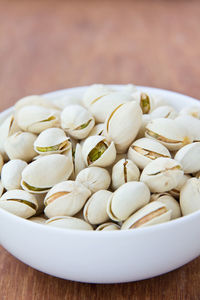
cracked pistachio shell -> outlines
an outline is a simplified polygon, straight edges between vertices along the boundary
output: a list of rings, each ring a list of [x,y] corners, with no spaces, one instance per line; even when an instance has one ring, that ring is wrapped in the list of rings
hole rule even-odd
[[[200,106],[188,106],[186,107],[185,107],[182,109],[181,110],[179,113],[180,117],[182,115],[188,115],[198,119],[200,119]]]
[[[82,105],[82,101],[81,96],[80,96],[76,94],[70,93],[71,94],[66,94],[58,98],[56,97],[53,101],[54,104],[62,110],[66,107],[70,105],[75,105],[73,104]]]
[[[175,119],[178,124],[180,124],[180,126],[184,127],[188,134],[189,138],[195,142],[199,142],[200,140],[200,120],[191,116],[187,115],[181,115]]]
[[[84,93],[82,102],[85,107],[88,108],[92,103],[96,101],[100,98],[113,92],[113,90],[109,87],[105,85],[99,84],[94,84],[90,86],[89,86],[85,93]]]
[[[85,168],[86,168],[85,162],[84,162],[82,154],[82,148],[80,144],[78,143],[77,143],[75,148],[74,155],[74,171],[75,179],[76,177],[80,171],[81,171]]]
[[[31,221],[39,224],[45,224],[47,220],[48,219],[46,219],[43,217],[37,216],[36,218],[35,216],[28,219]]]
[[[113,142],[109,142],[104,136],[89,136],[84,142],[82,148],[82,154],[86,165],[93,166],[106,167],[110,165],[115,161],[116,157],[116,151],[115,146]]]
[[[171,218],[171,210],[168,209],[166,205],[158,201],[155,201],[148,204],[139,210],[127,219],[123,224],[121,228],[122,230],[131,229],[141,228],[144,227],[158,224],[169,221]]]
[[[0,152],[0,174],[4,163],[3,156],[1,154]]]
[[[95,225],[103,223],[109,220],[109,217],[107,213],[107,205],[109,197],[113,194],[109,191],[105,190],[100,190],[98,191],[92,195],[86,203],[84,207],[84,209],[83,213],[85,221],[93,225]]]
[[[1,179],[0,182],[0,198],[2,196],[4,189],[3,185],[2,184]]]
[[[37,153],[42,155],[49,154],[61,153],[71,148],[71,143],[69,139],[63,130],[59,128],[49,128],[40,133],[40,134],[37,138],[34,143],[34,149]]]
[[[24,97],[17,101],[15,105],[14,106],[15,112],[19,111],[22,107],[33,105],[41,106],[50,109],[58,109],[58,107],[57,105],[52,103],[47,99],[39,95],[32,95]]]
[[[83,185],[79,182],[72,181],[68,180],[70,181],[64,181],[57,184],[48,192],[44,200],[45,208],[44,212],[47,217],[50,218],[57,216],[72,216],[74,215],[81,210],[87,200],[91,194],[90,190],[88,189]]]
[[[150,200],[150,192],[148,187],[142,182],[129,182],[124,184],[119,188],[111,195],[109,199],[107,208],[107,212],[110,218],[114,221],[123,221],[127,219],[131,214],[148,203]]]
[[[200,169],[200,142],[194,142],[196,143],[189,144],[181,148],[176,154],[174,158],[176,160],[181,164],[183,169],[184,173],[194,173],[199,171]]]
[[[19,159],[23,160],[27,162],[30,162],[37,154],[34,149],[34,143],[37,137],[35,134],[29,132],[25,132],[19,131],[12,135],[7,138],[4,144],[4,147],[7,154],[10,159]]]
[[[159,118],[153,120],[147,124],[145,134],[146,137],[156,139],[170,150],[173,151],[178,150],[185,145],[191,143],[192,141],[191,137],[188,134],[187,130],[177,122],[174,120],[166,118]]]
[[[21,184],[24,190],[34,193],[44,193],[48,191],[51,187],[60,182],[68,179],[72,172],[73,168],[72,162],[71,162],[70,158],[64,155],[58,154],[50,154],[52,155],[47,155],[40,158],[31,163],[23,170],[22,175],[22,180]]]
[[[184,174],[180,180],[177,186],[173,189],[168,192],[174,197],[178,199],[179,199],[180,191],[183,186],[186,182],[187,180],[191,178],[191,176],[187,174]]]
[[[141,181],[147,184],[151,192],[156,193],[164,192],[169,191],[177,186],[183,175],[183,171],[181,166],[179,162],[178,162],[173,159],[167,158],[157,158],[157,159],[151,162],[144,168],[140,178]]]
[[[91,168],[86,168],[81,171],[80,172],[77,176],[76,178],[76,182],[79,183],[83,184],[86,187],[93,193],[103,189],[108,189],[110,185],[111,181],[111,179],[109,173],[106,169],[98,167],[89,167]]]
[[[137,135],[142,123],[142,112],[140,107],[136,102],[132,101],[124,104],[119,105],[108,117],[105,123],[105,130],[106,136],[108,136],[115,144],[118,153],[125,153],[130,145],[133,141]]]
[[[75,139],[83,139],[87,137],[92,129],[94,127],[95,123],[94,119],[90,112],[88,111],[83,107],[79,105],[71,105],[69,106],[68,106],[62,111],[61,116],[61,125],[64,130]]]
[[[138,132],[136,139],[139,139],[144,137],[145,135],[146,127],[147,125],[151,120],[150,114],[143,114],[142,117],[142,123]]]
[[[1,174],[1,179],[3,187],[7,190],[20,189],[21,189],[21,180],[22,172],[27,165],[28,164],[24,161],[16,159],[17,160],[11,160],[3,166]]]
[[[8,117],[4,120],[4,121],[0,126],[0,153],[5,161],[8,160],[8,157],[5,150],[4,145],[6,140],[9,136],[13,134],[19,130],[20,130],[19,126],[17,124],[15,119],[13,115],[12,115]]]
[[[140,172],[138,168],[133,161],[123,158],[114,165],[112,171],[112,189],[115,190],[125,183],[132,181],[138,181],[140,176]]]
[[[172,106],[166,105],[158,107],[156,109],[151,112],[150,116],[152,120],[158,118],[167,118],[174,119],[176,118],[178,114],[175,109]]]
[[[17,122],[20,128],[24,131],[26,131],[38,134],[42,132],[44,130],[49,128],[56,127],[59,125],[59,113],[54,110],[49,109],[41,106],[35,105],[28,105],[30,106],[25,106],[20,109],[17,114]]]
[[[161,99],[157,96],[150,94],[152,93],[140,91],[136,91],[136,92],[132,94],[133,98],[140,106],[142,110],[143,114],[148,114],[150,113],[156,108],[164,103],[162,99]]]
[[[180,192],[180,203],[181,209],[183,216],[187,215],[194,212],[198,210],[200,210],[200,179],[198,179],[194,177],[195,178],[188,179],[186,183],[183,186]]]
[[[102,224],[97,227],[96,230],[97,231],[109,231],[116,230],[120,230],[120,226],[117,224],[112,222],[108,222],[103,224]]]
[[[93,230],[92,226],[86,222],[77,218],[66,216],[56,216],[58,217],[54,217],[46,221],[46,225],[56,227],[65,229],[80,230]]]
[[[157,141],[152,139],[146,138],[143,138],[136,140],[130,147],[128,151],[128,158],[134,162],[140,169],[142,169],[147,166],[147,164],[156,159],[159,157],[166,157],[171,158],[171,155],[167,148],[163,145]]]
[[[103,135],[104,129],[104,123],[100,123],[96,125],[95,125],[91,131],[89,135],[90,136],[101,135],[99,136]]]
[[[28,218],[34,215],[35,215],[36,211],[38,207],[37,201],[35,197],[29,193],[25,191],[15,189],[17,190],[11,190],[3,194],[3,195],[0,199],[0,208],[7,210],[7,211],[16,215],[23,218]]]
[[[162,193],[158,194],[152,194],[151,199],[151,201],[158,201],[162,203],[166,206],[168,210],[171,210],[171,219],[175,219],[181,217],[181,211],[180,206],[177,200],[174,199],[170,194],[166,193]]]

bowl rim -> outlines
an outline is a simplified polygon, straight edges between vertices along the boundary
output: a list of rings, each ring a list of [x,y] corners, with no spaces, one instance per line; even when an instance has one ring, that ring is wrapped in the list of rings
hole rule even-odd
[[[156,226],[150,226],[139,228],[135,230],[123,230],[103,231],[89,230],[69,229],[57,227],[49,226],[43,226],[46,224],[35,223],[37,222],[32,222],[28,219],[23,218],[15,215],[1,208],[0,209],[0,214],[2,214],[7,218],[20,223],[21,225],[28,226],[33,228],[37,228],[44,231],[53,231],[61,234],[86,236],[91,235],[98,234],[98,238],[113,235],[117,237],[121,238],[122,234],[125,238],[130,235],[140,235],[143,233],[145,234],[154,233],[161,230],[166,229],[166,230],[177,225],[181,225],[183,223],[190,223],[193,219],[200,218],[200,210],[192,213],[188,215],[159,224],[156,224]],[[149,91],[162,93],[169,94],[192,100],[196,102],[196,104],[200,106],[199,100],[190,96],[185,95],[174,91],[157,88],[145,86],[137,86],[136,84],[136,88],[141,89],[148,89]],[[42,95],[46,98],[52,98],[56,95],[61,95],[67,94],[71,92],[87,88],[89,86],[80,86],[49,92]],[[122,84],[108,84],[107,86],[116,88],[120,89],[128,85]],[[1,112],[0,111],[0,115],[4,114],[5,115],[13,111],[13,106]],[[107,222],[113,222],[111,220]]]

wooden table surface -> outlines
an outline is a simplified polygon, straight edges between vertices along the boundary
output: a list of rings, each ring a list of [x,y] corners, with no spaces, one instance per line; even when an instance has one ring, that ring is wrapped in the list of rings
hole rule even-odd
[[[79,85],[85,85],[97,82],[108,83],[134,83],[179,91],[198,98],[200,94],[200,70],[199,66],[200,58],[200,1],[138,1],[53,1],[20,0],[10,1],[0,1],[0,110],[7,108],[21,97],[30,94],[36,94]],[[0,247],[0,299],[8,300],[78,299],[82,300],[117,299],[152,300],[167,299],[171,300],[178,299],[196,300],[200,299],[200,258],[177,270],[159,277],[140,282],[110,285],[83,284],[57,279],[32,269],[17,260]]]

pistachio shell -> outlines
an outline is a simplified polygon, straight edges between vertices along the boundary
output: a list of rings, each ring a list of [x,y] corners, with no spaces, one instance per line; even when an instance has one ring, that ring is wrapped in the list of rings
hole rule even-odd
[[[57,106],[62,110],[66,107],[70,105],[75,105],[73,104],[82,105],[82,100],[80,96],[79,95],[70,93],[71,94],[66,94],[60,97],[53,100],[53,103]]]
[[[107,222],[107,223],[102,224],[97,227],[96,230],[97,231],[106,231],[119,230],[120,228],[120,226],[115,223],[111,222]]]
[[[63,129],[69,134],[73,137],[77,139],[83,139],[87,137],[94,126],[95,122],[93,116],[83,107],[79,105],[72,105],[68,106],[62,111],[61,116],[61,124]]]
[[[200,142],[197,142],[190,144],[183,147],[177,152],[174,158],[176,160],[181,164],[183,169],[184,173],[194,173],[200,171]]]
[[[175,219],[181,217],[181,211],[180,206],[177,200],[174,199],[170,194],[166,193],[163,193],[159,194],[153,194],[151,197],[151,201],[158,201],[162,203],[166,206],[168,210],[171,210],[171,219]]]
[[[11,160],[3,166],[1,174],[1,179],[3,187],[7,190],[20,189],[21,189],[21,176],[22,172],[27,165],[28,164],[24,161],[16,159],[17,160]]]
[[[10,159],[19,159],[23,160],[27,162],[30,162],[37,154],[34,150],[34,149],[33,145],[37,137],[35,134],[29,132],[25,132],[19,131],[12,135],[7,138],[4,144],[5,150],[7,154]]]
[[[166,147],[157,141],[152,139],[146,138],[143,138],[136,140],[130,147],[128,151],[128,158],[132,160],[140,169],[142,169],[147,166],[150,162],[158,158],[159,157],[166,157],[170,158],[171,157],[170,153]]]
[[[89,135],[89,136],[102,135],[103,135],[104,127],[104,123],[100,123],[96,125],[95,125],[91,131]]]
[[[157,107],[161,104],[160,99],[154,95],[151,94],[146,92],[140,91],[136,91],[136,92],[132,94],[133,98],[140,106],[143,112],[143,114],[148,114],[150,113]]]
[[[40,224],[45,224],[47,220],[43,217],[37,216],[38,217],[33,217],[29,218],[30,221]]]
[[[4,189],[3,185],[2,184],[1,179],[0,182],[0,198],[2,196]]]
[[[188,115],[198,119],[200,119],[200,106],[187,106],[183,108],[182,108],[180,112],[179,113],[180,117],[182,115]]]
[[[83,159],[82,152],[82,148],[80,144],[78,143],[77,143],[75,148],[74,157],[74,167],[75,179],[76,177],[80,171],[84,169],[86,167],[85,163]]]
[[[190,214],[198,210],[200,210],[200,179],[194,178],[190,178],[192,179],[188,179],[186,183],[183,186],[180,192],[180,203],[181,209],[183,216]]]
[[[46,225],[56,227],[65,229],[80,230],[93,230],[92,226],[84,221],[77,218],[66,216],[59,216],[52,218],[46,221]]]
[[[158,118],[167,118],[174,119],[176,118],[178,114],[175,109],[171,106],[167,105],[163,106],[158,107],[151,112],[150,116],[152,120]]]
[[[196,118],[189,115],[179,115],[175,120],[180,126],[184,127],[185,131],[187,131],[187,135],[189,136],[190,140],[194,140],[192,141],[196,142],[200,141],[200,120]]]
[[[175,151],[173,150],[178,150],[185,145],[193,141],[189,135],[188,137],[188,133],[184,127],[174,120],[166,118],[159,118],[153,120],[147,124],[146,129],[145,136],[149,138],[153,138],[157,140],[167,147],[170,150]]]
[[[28,105],[30,106],[25,106],[20,109],[17,114],[17,122],[19,126],[22,130],[38,134],[42,132],[43,130],[54,127],[57,127],[59,124],[58,112],[56,112],[53,110],[48,109],[44,107],[35,105]]]
[[[40,134],[37,138],[34,143],[34,149],[37,153],[42,155],[46,154],[61,153],[71,148],[71,143],[69,139],[63,130],[59,128],[49,128],[40,133]]]
[[[3,194],[3,195],[0,199],[0,207],[20,217],[24,218],[28,218],[34,215],[36,212],[38,206],[37,201],[34,196],[27,192],[22,190],[12,190]]]
[[[146,183],[152,192],[156,193],[169,191],[177,186],[183,175],[183,173],[181,165],[176,161],[172,159],[168,158],[157,158],[157,159],[149,163],[144,169],[141,175],[141,176],[140,180]]]
[[[87,200],[91,194],[91,192],[83,185],[79,182],[69,181],[64,181],[55,185],[47,194],[44,201],[45,205],[46,206],[44,211],[46,216],[49,218],[62,215],[63,216],[72,216],[74,215],[81,210]]]
[[[109,114],[105,124],[105,130],[106,136],[108,136],[115,144],[118,153],[125,153],[130,145],[133,141],[137,135],[142,123],[142,112],[139,105],[135,102],[134,101],[119,105],[110,115]]]
[[[131,214],[146,204],[150,201],[150,192],[147,186],[142,182],[129,182],[124,184],[111,195],[109,199],[107,208],[107,212],[110,218],[115,221],[123,221],[127,219]]]
[[[91,136],[86,139],[83,144],[82,149],[82,154],[86,165],[104,167],[106,167],[110,165],[115,161],[116,155],[116,151],[115,146],[113,142],[110,143],[105,137],[101,136]]]
[[[82,183],[85,186],[93,193],[103,189],[108,189],[110,185],[111,179],[108,171],[105,169],[98,167],[89,167],[91,168],[86,168],[81,171],[80,172],[77,176],[76,178],[76,182]]]
[[[157,201],[150,203],[145,206],[139,210],[127,219],[123,224],[121,228],[123,230],[130,229],[134,229],[153,225],[165,222],[170,220],[171,218],[171,210],[168,210],[167,206],[162,203],[158,201]]]
[[[99,84],[92,84],[94,85],[89,86],[85,93],[84,92],[83,98],[83,102],[82,100],[83,105],[87,108],[94,102],[96,101],[100,98],[108,94],[113,91],[111,88],[105,85]]]
[[[137,139],[143,138],[145,135],[146,127],[147,125],[151,120],[150,114],[145,114],[143,115],[142,116],[142,122],[136,138]]]
[[[85,221],[86,221],[91,224],[95,225],[96,224],[100,224],[109,220],[109,217],[106,210],[109,197],[113,194],[109,191],[105,190],[100,190],[98,191],[92,195],[86,203],[84,207],[84,209],[83,213]]]
[[[168,192],[174,197],[178,199],[179,199],[179,197],[180,191],[183,186],[186,182],[187,180],[191,178],[191,176],[187,174],[184,174],[180,180],[177,186],[173,189]]]
[[[123,158],[114,165],[112,171],[112,186],[113,190],[115,190],[125,183],[132,181],[137,181],[139,180],[140,172],[138,168],[132,160],[126,159]]]
[[[58,109],[58,107],[57,105],[52,103],[47,99],[42,96],[38,95],[32,95],[24,97],[17,101],[15,105],[14,106],[15,112],[19,111],[22,107],[33,105],[41,106],[50,109]]]
[[[23,170],[22,175],[22,180],[21,184],[24,189],[33,193],[44,193],[48,191],[51,187],[60,182],[68,179],[72,172],[73,168],[70,158],[66,156],[59,154],[54,154],[50,155],[44,156],[38,159],[31,163]]]

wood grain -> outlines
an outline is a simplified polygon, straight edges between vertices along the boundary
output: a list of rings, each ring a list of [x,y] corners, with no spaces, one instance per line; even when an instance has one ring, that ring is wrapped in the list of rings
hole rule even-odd
[[[30,94],[36,94],[58,89],[98,82],[107,83],[133,83],[175,90],[198,98],[200,94],[199,80],[200,76],[200,40],[199,29],[200,1],[152,1],[111,1],[60,1],[40,1],[26,0],[0,1],[0,111],[10,106],[20,97]],[[84,284],[66,281],[43,274],[30,268],[18,261],[0,247],[0,299],[6,300],[81,299],[100,299],[169,300],[173,299],[200,300],[199,284],[200,280],[200,258],[177,270],[159,277],[144,281],[132,283],[109,285]]]

